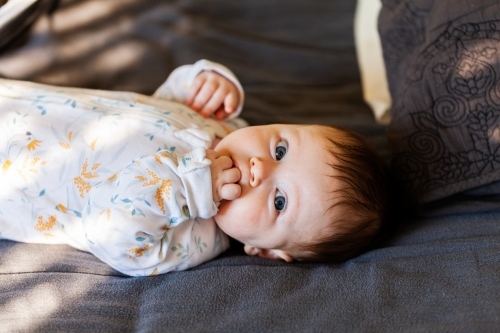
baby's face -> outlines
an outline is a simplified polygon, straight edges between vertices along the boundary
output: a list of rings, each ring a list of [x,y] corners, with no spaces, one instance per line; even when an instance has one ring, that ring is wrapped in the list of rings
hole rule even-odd
[[[328,163],[335,162],[325,148],[329,145],[319,126],[291,125],[270,125],[266,126],[249,127],[238,130],[225,137],[214,149],[222,155],[229,156],[242,175],[238,183],[241,187],[241,194],[237,199],[230,201],[222,201],[215,219],[218,225],[225,233],[250,247],[261,249],[279,249],[293,256],[297,251],[296,244],[315,240],[327,226],[334,192],[338,186],[338,181],[331,177],[335,173]]]

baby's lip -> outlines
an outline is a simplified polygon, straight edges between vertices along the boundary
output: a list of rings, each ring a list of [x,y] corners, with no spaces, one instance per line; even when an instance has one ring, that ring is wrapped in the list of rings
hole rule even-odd
[[[239,169],[239,166],[236,160],[232,159],[233,165],[235,167]]]
[[[241,170],[237,161],[233,159],[232,158],[233,163],[233,167],[237,168],[240,172],[240,177],[238,181],[237,180],[237,184],[241,184],[243,176],[242,170]]]

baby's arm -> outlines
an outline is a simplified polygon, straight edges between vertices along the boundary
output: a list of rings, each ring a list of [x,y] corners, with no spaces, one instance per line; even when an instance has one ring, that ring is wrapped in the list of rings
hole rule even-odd
[[[172,72],[163,85],[159,87],[153,96],[160,98],[171,100],[187,104],[202,115],[206,117],[214,114],[217,119],[230,118],[236,117],[240,114],[244,100],[244,93],[240,83],[232,72],[224,66],[207,60],[201,60],[192,65],[187,65],[179,67]]]
[[[145,275],[153,273],[163,273],[176,269],[189,267],[210,259],[225,249],[221,246],[215,251],[216,226],[196,218],[211,218],[218,211],[212,195],[211,163],[219,166],[226,180],[228,174],[224,172],[225,165],[221,165],[217,159],[213,162],[205,156],[205,148],[197,148],[188,154],[177,156],[165,151],[161,151],[154,155],[144,157],[131,163],[114,176],[91,189],[89,193],[89,201],[83,215],[83,224],[90,251],[99,258],[114,268],[128,275]],[[183,251],[189,253],[189,259],[183,259],[186,254],[180,255],[178,244],[183,244]],[[200,244],[200,239],[204,240],[206,248],[196,251]],[[224,193],[223,198],[229,198]],[[210,157],[215,158],[211,152]]]

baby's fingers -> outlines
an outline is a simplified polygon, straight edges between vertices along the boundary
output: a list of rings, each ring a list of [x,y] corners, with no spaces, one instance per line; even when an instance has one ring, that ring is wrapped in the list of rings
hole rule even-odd
[[[215,119],[219,120],[223,120],[228,115],[224,109],[225,108],[221,107],[214,113]]]
[[[186,99],[186,104],[190,106],[192,105],[196,96],[199,92],[206,80],[206,75],[201,75],[201,74],[196,77],[191,86],[189,89]]]
[[[221,188],[220,192],[221,196],[221,200],[233,200],[239,197],[241,193],[241,187],[237,184],[226,184]]]
[[[207,117],[211,115],[219,109],[223,104],[225,95],[223,90],[221,89],[217,89],[199,112],[202,116]]]
[[[205,81],[203,85],[199,90],[195,97],[194,98],[190,106],[195,110],[198,111],[202,109],[212,97],[214,93],[217,89],[218,87],[217,82],[209,81]]]
[[[239,102],[239,93],[236,91],[232,91],[226,95],[224,101],[224,109],[228,114],[234,112]]]
[[[206,157],[213,162],[218,158],[220,157],[219,153],[216,151],[209,149],[206,152]],[[230,159],[229,156],[228,158]]]
[[[214,166],[220,168],[221,172],[223,169],[225,173],[226,170],[233,168],[233,163],[231,159],[227,156],[217,156],[215,160],[213,160]],[[224,179],[225,181],[227,180],[225,179]]]
[[[233,183],[238,182],[241,176],[240,170],[237,168],[231,168],[223,171],[223,183],[226,184]]]

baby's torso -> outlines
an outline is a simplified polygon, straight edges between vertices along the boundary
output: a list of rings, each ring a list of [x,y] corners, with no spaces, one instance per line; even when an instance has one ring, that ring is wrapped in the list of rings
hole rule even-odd
[[[0,79],[0,219],[11,220],[15,218],[22,223],[11,231],[7,228],[0,237],[23,241],[54,243],[65,243],[77,247],[82,240],[80,221],[87,194],[94,185],[113,176],[132,160],[162,150],[182,154],[200,145],[210,146],[215,136],[222,137],[235,128],[231,123],[221,124],[210,119],[204,119],[182,104],[152,98],[136,94],[52,87]],[[72,238],[61,240],[57,229]],[[51,216],[65,216],[55,220]],[[11,237],[16,232],[20,238]]]

